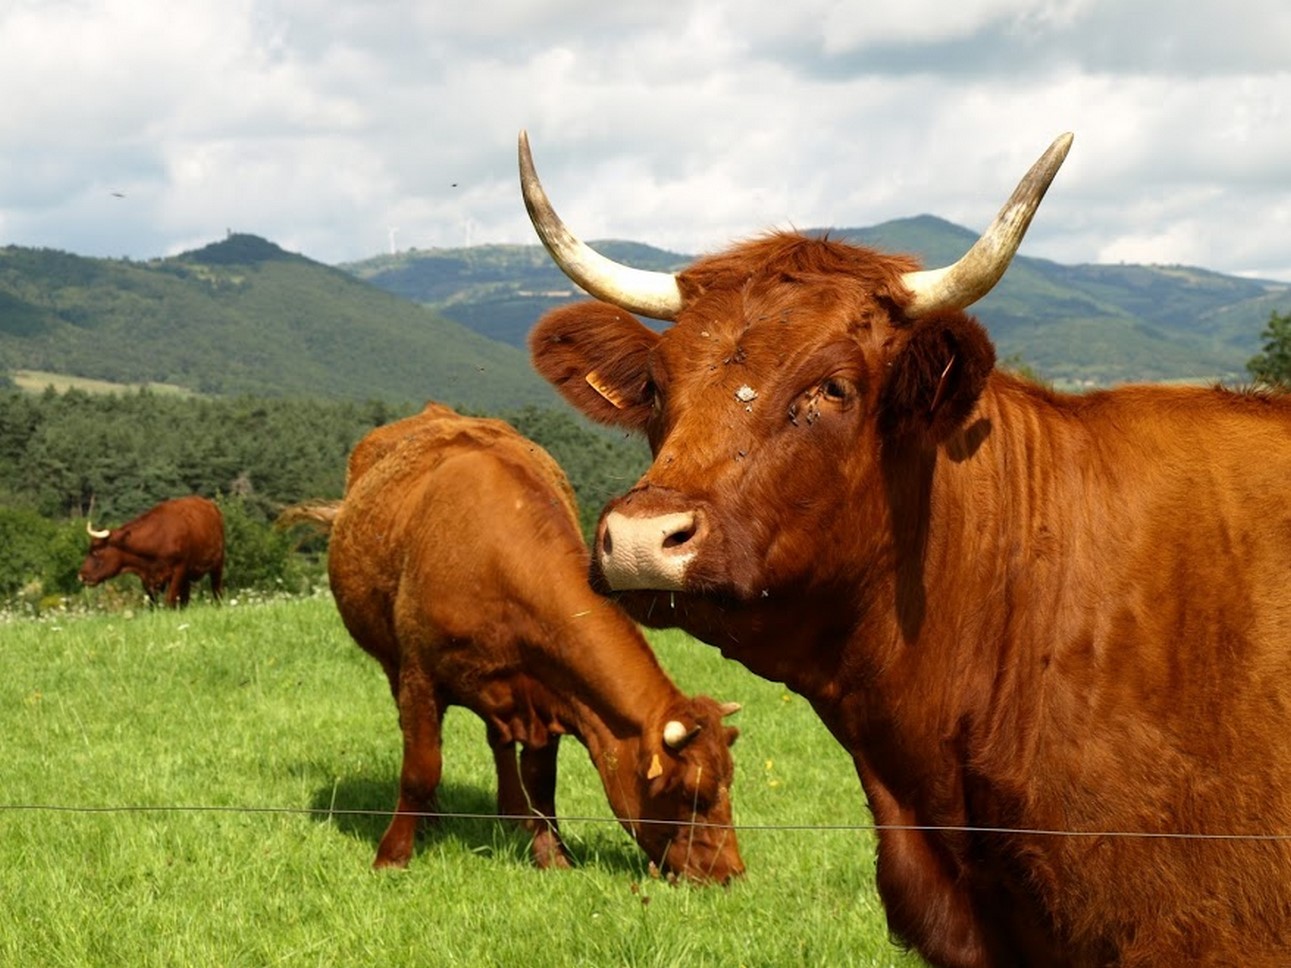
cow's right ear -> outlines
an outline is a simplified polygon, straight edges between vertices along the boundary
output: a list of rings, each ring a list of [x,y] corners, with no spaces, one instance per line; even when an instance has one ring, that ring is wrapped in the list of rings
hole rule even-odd
[[[624,310],[603,302],[589,301],[558,308],[545,314],[528,336],[533,366],[574,406],[595,421],[643,432],[652,408],[647,367],[649,353],[660,336]]]

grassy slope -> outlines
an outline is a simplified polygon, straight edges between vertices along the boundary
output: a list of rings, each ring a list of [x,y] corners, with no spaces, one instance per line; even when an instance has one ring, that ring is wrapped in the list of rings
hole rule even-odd
[[[675,632],[652,636],[661,657],[684,689],[742,701],[734,804],[748,876],[728,890],[676,888],[649,878],[641,854],[613,822],[585,752],[571,740],[561,752],[560,812],[579,867],[570,873],[532,870],[523,840],[491,820],[453,819],[428,837],[406,872],[376,874],[368,868],[394,799],[400,746],[391,698],[376,664],[351,645],[328,599],[192,607],[188,612],[0,623],[7,672],[0,686],[0,734],[7,737],[3,802],[68,807],[247,807],[253,812],[169,809],[101,812],[0,809],[0,894],[0,964],[65,966],[276,965],[502,966],[914,965],[920,962],[890,946],[873,888],[872,839],[864,830],[757,830],[758,825],[848,825],[869,820],[850,762],[802,701]],[[459,709],[448,717],[443,809],[472,814],[493,810],[492,767],[478,719]]]
[[[350,275],[290,254],[254,237],[234,236],[229,240],[183,256],[146,263],[86,259],[65,254],[9,247],[0,251],[0,367],[49,371],[122,383],[147,382],[175,384],[205,393],[316,396],[418,403],[429,398],[482,409],[551,404],[556,396],[530,369],[525,353],[485,338],[441,316],[361,282]]]

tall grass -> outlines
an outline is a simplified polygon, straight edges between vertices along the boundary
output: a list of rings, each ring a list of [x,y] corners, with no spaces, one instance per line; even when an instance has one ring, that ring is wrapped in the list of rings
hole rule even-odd
[[[379,667],[350,642],[328,597],[112,615],[0,623],[0,897],[0,964],[30,966],[558,966],[917,965],[889,943],[873,886],[872,838],[865,830],[769,829],[774,826],[863,824],[868,817],[849,759],[818,723],[805,702],[677,633],[651,635],[663,661],[683,689],[741,701],[734,810],[748,874],[728,889],[674,886],[651,877],[642,854],[614,822],[584,749],[571,739],[562,747],[558,805],[577,869],[541,873],[530,866],[525,838],[497,821],[469,817],[447,820],[427,836],[405,872],[373,872],[369,866],[394,801],[401,748],[393,704]],[[460,708],[447,716],[441,808],[457,814],[487,814],[495,808],[491,760],[478,719]]]

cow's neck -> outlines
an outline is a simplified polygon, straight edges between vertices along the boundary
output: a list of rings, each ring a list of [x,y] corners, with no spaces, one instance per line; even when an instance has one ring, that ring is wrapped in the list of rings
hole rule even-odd
[[[561,612],[563,630],[551,639],[543,665],[560,708],[554,711],[567,731],[578,736],[594,756],[628,739],[639,737],[648,725],[655,723],[680,694],[661,667],[637,628],[610,604],[589,592]]]
[[[873,662],[863,688],[852,691],[822,715],[849,748],[872,751],[868,764],[878,777],[908,775],[912,768],[943,779],[915,786],[945,792],[945,802],[924,805],[941,816],[923,822],[955,822],[960,811],[971,811],[974,785],[990,786],[994,803],[1033,758],[1047,682],[1045,676],[1056,637],[1066,634],[1060,600],[1079,601],[1092,576],[1072,571],[1077,543],[1088,540],[1091,524],[1103,511],[1091,506],[1081,478],[1099,472],[1080,422],[1063,413],[1062,402],[1007,379],[991,382],[966,428],[934,451],[888,452],[885,467],[893,540],[888,601],[869,601],[848,648]]]

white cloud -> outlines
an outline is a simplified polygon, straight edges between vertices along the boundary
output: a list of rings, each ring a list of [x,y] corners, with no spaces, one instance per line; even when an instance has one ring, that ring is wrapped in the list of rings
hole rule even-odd
[[[1109,0],[915,0],[892,9],[832,0],[602,4],[583,0],[486,0],[457,6],[396,0],[347,5],[330,0],[12,0],[0,7],[0,86],[13,93],[0,116],[0,243],[49,246],[90,255],[153,257],[217,240],[227,228],[256,233],[324,262],[363,258],[396,243],[421,247],[533,240],[515,185],[515,133],[528,127],[539,169],[561,214],[585,237],[633,238],[685,252],[708,251],[771,227],[857,226],[928,211],[976,229],[987,223],[1027,166],[1060,131],[1075,131],[1075,146],[1031,230],[1024,251],[1066,261],[1190,262],[1228,272],[1291,274],[1290,181],[1291,6],[1279,1],[1120,4]]]

